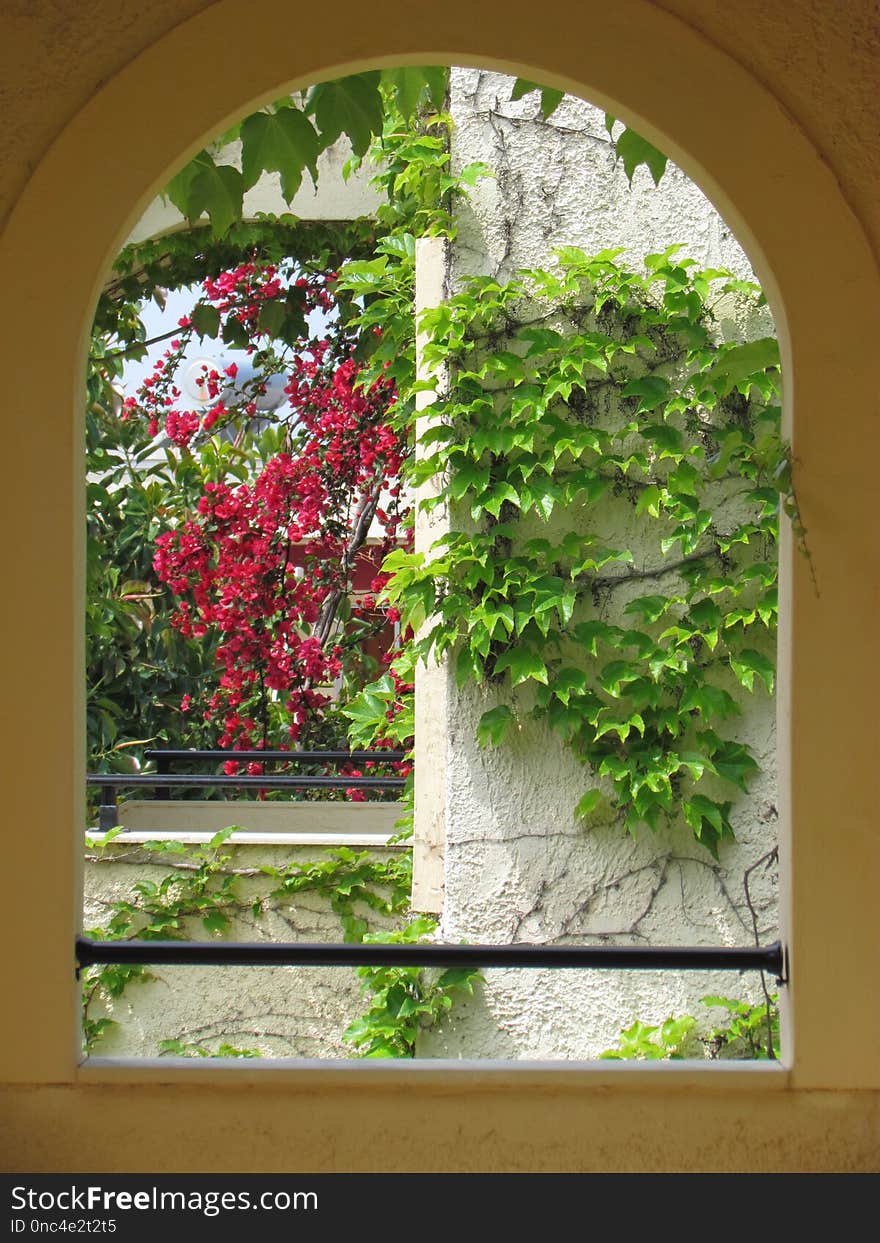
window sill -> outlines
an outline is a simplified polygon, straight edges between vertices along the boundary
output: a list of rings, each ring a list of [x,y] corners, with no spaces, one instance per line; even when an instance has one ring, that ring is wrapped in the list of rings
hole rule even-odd
[[[296,1088],[371,1087],[386,1084],[471,1089],[476,1088],[503,1091],[560,1087],[569,1089],[665,1092],[685,1089],[708,1094],[741,1091],[773,1092],[790,1089],[791,1071],[779,1062],[696,1061],[626,1062],[593,1061],[577,1062],[410,1060],[386,1060],[166,1058],[137,1059],[88,1057],[78,1066],[76,1080],[81,1083],[183,1084],[274,1085]]]
[[[119,824],[123,831],[113,840],[117,846],[138,845],[153,841],[175,841],[193,845],[206,845],[217,832],[234,825],[236,830],[226,841],[231,845],[259,846],[265,845],[385,848],[395,833],[394,825],[404,811],[400,803],[302,802],[298,803],[260,802],[253,800],[227,801],[129,800],[119,804]],[[89,829],[86,836],[98,842],[104,837],[103,830]],[[408,843],[392,843],[390,849],[408,848]]]

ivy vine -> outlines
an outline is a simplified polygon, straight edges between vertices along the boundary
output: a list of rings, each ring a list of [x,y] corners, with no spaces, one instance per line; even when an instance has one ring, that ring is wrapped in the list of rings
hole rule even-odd
[[[420,507],[448,504],[452,529],[427,552],[394,551],[382,567],[393,575],[384,592],[417,637],[412,650],[422,660],[451,657],[459,686],[482,684],[505,701],[483,713],[477,734],[483,745],[498,745],[529,716],[542,718],[594,773],[576,813],[586,818],[607,794],[628,831],[681,818],[712,854],[732,834],[730,790],[746,792],[758,766],[748,744],[736,736],[739,690],[773,694],[779,508],[797,524],[788,450],[780,436],[780,374],[777,342],[768,336],[742,344],[720,341],[714,311],[719,299],[735,299],[744,315],[763,304],[760,288],[723,270],[702,270],[675,247],[646,257],[644,272],[627,267],[615,249],[591,257],[570,246],[557,251],[557,268],[526,270],[507,282],[471,277],[458,294],[423,316],[424,356],[436,378],[410,385],[408,398],[427,386],[436,396],[410,477],[415,488],[439,477],[444,486]],[[377,260],[356,265],[362,287],[372,278],[376,301],[365,314],[378,316],[387,301],[388,265]]]
[[[233,849],[226,844],[236,828],[229,827],[215,834],[205,846],[193,847],[171,841],[146,842],[139,849],[136,862],[170,861],[169,871],[158,880],[141,879],[126,898],[112,902],[109,920],[86,934],[95,939],[185,940],[190,937],[193,920],[212,936],[225,935],[235,917],[247,913],[258,919],[274,904],[288,902],[305,891],[325,899],[339,920],[346,943],[415,942],[433,933],[437,922],[427,917],[410,915],[411,852],[403,851],[384,858],[343,847],[325,851],[315,860],[246,868],[236,865]],[[367,1008],[341,1035],[362,1057],[414,1057],[418,1034],[448,1012],[457,996],[471,993],[482,977],[474,968],[431,973],[417,967],[359,967]],[[106,1011],[133,983],[148,983],[157,977],[141,965],[95,964],[82,970],[84,1051],[92,1052],[117,1023]],[[213,1050],[207,1042],[177,1036],[159,1041],[159,1053],[195,1057],[261,1057],[259,1049],[238,1047],[225,1039]],[[94,865],[118,863],[118,828],[99,839],[89,839],[87,859]],[[370,932],[369,913],[382,918],[406,919],[402,928]],[[241,880],[266,879],[266,892],[255,898],[241,893]]]

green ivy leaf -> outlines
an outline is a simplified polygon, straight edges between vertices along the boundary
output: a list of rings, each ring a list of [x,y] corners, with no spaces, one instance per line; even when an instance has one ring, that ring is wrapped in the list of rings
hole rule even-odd
[[[436,988],[464,992],[469,995],[473,995],[474,989],[474,984],[482,980],[481,974],[473,968],[453,968],[443,971],[436,981]]]
[[[621,396],[626,397],[638,396],[640,399],[636,413],[651,412],[667,401],[670,394],[670,382],[663,377],[655,375],[648,375],[630,380],[621,388]]]
[[[637,515],[646,512],[655,518],[659,518],[659,510],[662,493],[660,488],[655,485],[649,485],[643,489],[638,498],[636,505],[636,511]]]
[[[636,598],[628,603],[623,610],[625,614],[636,614],[641,618],[644,624],[651,624],[657,620],[671,607],[678,601],[674,598],[657,595],[650,595]]]
[[[202,151],[181,169],[170,181],[166,187],[164,193],[181,214],[185,217],[190,218],[190,193],[193,181],[204,170],[214,167],[214,161],[206,151]]]
[[[210,218],[212,235],[216,238],[222,237],[236,221],[241,219],[244,188],[242,175],[236,168],[226,165],[216,165],[212,162],[199,167],[189,184],[185,202],[185,214],[190,222],[194,224],[204,212]]]
[[[615,152],[622,161],[628,179],[631,185],[635,171],[641,165],[645,165],[650,172],[655,184],[658,185],[665,171],[669,158],[634,130],[625,128],[615,141]]]
[[[245,191],[256,184],[263,172],[278,172],[281,176],[281,186],[285,199],[290,203],[299,188],[304,168],[310,169],[313,179],[317,180],[317,161],[320,143],[311,121],[296,107],[285,107],[273,113],[259,112],[247,118],[241,128],[243,184]]]
[[[565,92],[554,88],[544,87],[523,78],[517,78],[512,89],[510,99],[516,101],[534,91],[539,91],[541,95],[541,110],[543,118],[547,120],[556,109],[564,97]]]
[[[194,307],[190,317],[193,327],[201,338],[207,337],[216,338],[220,332],[220,313],[216,306],[209,303],[201,302]]]
[[[643,436],[659,450],[659,456],[660,460],[667,457],[678,459],[685,453],[684,437],[678,429],[667,424],[654,424],[645,427],[642,431]]]
[[[693,711],[708,717],[724,719],[740,713],[740,707],[725,690],[704,683],[691,687],[682,698],[681,705],[681,711]]]
[[[520,646],[511,649],[500,656],[495,665],[495,673],[501,673],[509,670],[512,686],[516,686],[529,679],[548,684],[548,672],[544,662],[538,653],[528,647]]]
[[[773,663],[767,657],[752,649],[746,649],[736,654],[731,654],[729,659],[731,667],[743,686],[752,692],[754,679],[756,675],[762,680],[769,694],[773,693],[775,677],[775,669]]]
[[[748,780],[759,771],[758,765],[745,745],[729,740],[724,740],[718,748],[713,752],[712,761],[715,770],[721,777],[735,785],[745,793],[748,793]]]
[[[515,723],[516,719],[513,713],[508,707],[502,705],[483,713],[477,727],[477,741],[482,748],[490,744],[495,747],[502,743]]]
[[[415,114],[427,85],[425,70],[418,68],[402,67],[382,70],[382,81],[393,88],[397,107],[405,121],[409,121]]]
[[[593,789],[586,792],[579,801],[575,809],[575,817],[578,819],[587,819],[590,815],[600,803],[603,797],[602,791],[598,789]]]
[[[780,362],[778,341],[768,337],[752,342],[724,347],[715,363],[702,375],[701,380],[706,383],[721,396],[725,396],[748,379],[772,367],[778,367]]]
[[[220,911],[215,910],[204,915],[202,921],[205,928],[209,933],[220,933],[225,931],[228,926],[229,921],[225,914]]]
[[[317,84],[309,93],[307,111],[314,114],[324,147],[330,146],[344,132],[348,137],[355,155],[364,156],[373,136],[382,133],[384,108],[379,88],[381,75],[377,70]]]
[[[685,801],[682,810],[686,821],[692,829],[695,835],[717,860],[718,856],[718,845],[723,836],[733,836],[728,817],[730,803],[717,803],[701,795],[694,795]]]

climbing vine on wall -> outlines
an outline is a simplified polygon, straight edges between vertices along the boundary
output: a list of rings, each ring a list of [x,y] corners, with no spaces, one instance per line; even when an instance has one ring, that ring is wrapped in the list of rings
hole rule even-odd
[[[107,922],[86,934],[97,939],[162,941],[228,934],[233,921],[247,915],[257,920],[270,910],[290,905],[304,892],[325,900],[340,922],[344,942],[414,942],[433,933],[436,921],[424,916],[408,917],[411,883],[411,853],[403,850],[384,858],[343,847],[323,851],[315,859],[275,865],[242,866],[228,840],[235,830],[230,827],[218,833],[204,846],[188,846],[176,841],[155,841],[127,850],[118,830],[88,842],[87,858],[92,866],[165,865],[168,869],[155,879],[141,878],[128,896],[111,902]],[[418,1033],[447,1013],[459,996],[472,993],[480,973],[472,968],[435,973],[404,967],[358,968],[366,998],[366,1008],[341,1035],[363,1058],[414,1057]],[[157,979],[143,966],[92,965],[81,971],[84,1048],[91,1053],[116,1025],[114,1005],[131,985]],[[213,1050],[209,1040],[188,1040],[179,1035],[160,1041],[158,1052],[180,1056],[259,1057],[259,1049],[237,1047],[227,1037]],[[404,921],[401,927],[370,931],[370,919]],[[245,1031],[249,1039],[260,1040],[260,1031]]]
[[[747,743],[736,735],[740,693],[773,693],[779,506],[797,522],[787,449],[780,437],[779,349],[771,336],[740,344],[721,340],[713,311],[720,298],[745,314],[762,303],[759,287],[719,270],[704,271],[673,248],[646,258],[643,272],[625,265],[618,250],[589,256],[571,247],[559,250],[555,269],[525,271],[507,283],[471,277],[460,292],[422,319],[437,398],[410,479],[415,486],[440,478],[444,487],[421,506],[449,505],[451,528],[428,552],[393,551],[383,567],[393,575],[384,592],[418,636],[414,650],[421,659],[452,658],[459,686],[477,682],[501,701],[483,713],[477,734],[484,745],[500,745],[527,716],[543,718],[593,774],[576,813],[587,818],[607,795],[629,831],[681,819],[712,853],[733,833],[730,815],[736,791],[746,791],[758,765]]]

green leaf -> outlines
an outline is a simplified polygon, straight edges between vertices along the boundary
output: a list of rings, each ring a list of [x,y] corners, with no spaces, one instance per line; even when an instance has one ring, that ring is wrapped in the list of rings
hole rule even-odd
[[[473,968],[451,968],[442,972],[437,981],[437,988],[445,990],[454,990],[463,992],[473,996],[473,987],[476,982],[480,982],[483,978],[479,972]]]
[[[209,303],[200,302],[193,309],[191,316],[192,325],[201,338],[208,337],[216,338],[220,331],[220,313],[216,306]]]
[[[461,500],[470,492],[476,496],[482,494],[485,489],[489,479],[490,469],[488,464],[476,463],[463,458],[459,455],[458,460],[454,466],[452,475],[448,490],[449,498],[454,501]]]
[[[511,101],[516,101],[528,94],[538,90],[541,94],[541,109],[542,115],[545,120],[553,113],[564,97],[565,92],[554,88],[545,87],[523,78],[516,78],[510,97]]]
[[[424,78],[429,99],[433,106],[438,110],[443,107],[449,80],[449,70],[447,66],[423,66],[420,71]]]
[[[507,707],[502,705],[483,713],[477,727],[477,741],[482,748],[490,744],[494,747],[501,744],[515,723],[516,719],[512,711]]]
[[[204,169],[213,167],[214,163],[211,157],[206,151],[202,151],[181,169],[170,181],[166,187],[164,192],[171,202],[184,217],[189,217],[190,192],[193,181]]]
[[[700,629],[718,629],[722,620],[722,613],[717,603],[709,598],[705,598],[690,607],[688,616],[691,623]]]
[[[670,388],[669,381],[662,377],[655,375],[648,375],[631,380],[625,384],[621,391],[622,397],[640,396],[640,401],[637,408],[637,413],[653,411],[666,402],[669,396]]]
[[[645,165],[649,170],[656,186],[659,184],[668,163],[668,157],[634,130],[626,127],[615,141],[615,150],[618,157],[622,160],[625,172],[631,184],[636,169],[641,165]]]
[[[307,110],[314,114],[325,147],[331,145],[343,132],[348,137],[355,155],[364,156],[373,136],[382,133],[384,109],[379,87],[381,75],[377,70],[317,84],[309,93]]]
[[[516,647],[501,655],[495,664],[495,672],[500,673],[506,670],[510,673],[511,685],[515,686],[530,679],[548,684],[548,673],[544,662],[538,653],[528,647]]]
[[[566,667],[554,674],[550,687],[554,696],[563,703],[567,705],[572,693],[583,693],[586,684],[587,676],[584,670]]]
[[[317,177],[317,160],[319,149],[319,140],[311,121],[296,107],[286,107],[274,113],[259,112],[247,118],[241,128],[242,154],[242,173],[245,190],[251,188],[264,172],[280,172],[282,192],[288,203],[292,200],[300,186],[303,170],[309,168],[314,181]]]
[[[598,789],[593,789],[586,792],[579,801],[575,809],[575,817],[579,819],[586,819],[592,813],[602,800],[603,796],[602,791]]]
[[[752,649],[746,649],[736,654],[731,654],[729,659],[731,667],[743,686],[752,692],[754,679],[756,675],[762,680],[768,692],[772,695],[775,677],[775,669],[773,663],[767,657]]]
[[[695,835],[710,851],[714,857],[718,858],[718,843],[723,836],[734,836],[728,820],[729,803],[719,804],[701,795],[693,795],[690,799],[685,801],[682,808],[685,820],[693,830]]]
[[[780,365],[779,349],[777,339],[768,337],[744,344],[725,347],[712,367],[702,375],[701,380],[705,381],[723,397],[728,394],[736,387],[757,373]]]
[[[382,81],[393,88],[397,107],[404,119],[409,121],[417,109],[427,85],[426,76],[427,71],[419,68],[405,67],[382,70]]]
[[[270,299],[263,302],[260,307],[258,319],[258,328],[261,333],[265,333],[272,337],[277,337],[281,330],[287,317],[287,311],[284,303],[279,299]]]
[[[649,485],[643,489],[636,503],[636,514],[641,514],[646,512],[657,519],[659,516],[659,507],[662,494],[660,488],[655,485]]]
[[[224,322],[222,332],[222,339],[225,343],[237,348],[246,348],[249,343],[249,336],[246,326],[233,314],[229,314]]]
[[[185,215],[194,224],[204,212],[210,218],[212,234],[216,238],[223,236],[235,222],[241,219],[244,188],[242,175],[236,168],[226,165],[211,164],[202,166],[192,179],[187,190]]]
[[[228,927],[229,920],[221,911],[212,911],[203,916],[202,922],[205,928],[209,933],[222,932]]]
[[[654,424],[645,427],[642,432],[643,436],[660,450],[659,455],[661,460],[666,457],[676,458],[682,456],[685,450],[683,435],[678,429],[667,424]]]
[[[471,647],[465,646],[460,649],[456,659],[455,674],[457,687],[461,688],[470,681],[477,681],[481,680],[483,673],[482,663]],[[485,646],[488,651],[488,638]]]
[[[704,683],[693,687],[683,696],[680,707],[682,711],[695,711],[708,717],[715,717],[723,719],[739,713],[741,709],[727,692],[719,688]]]
[[[650,624],[659,619],[670,607],[676,603],[676,599],[658,595],[650,595],[636,598],[628,603],[622,611],[626,614],[637,614],[645,624]]]
[[[748,793],[748,780],[759,771],[759,767],[746,746],[726,739],[719,748],[713,752],[712,763],[718,775],[735,785],[744,792]]]

